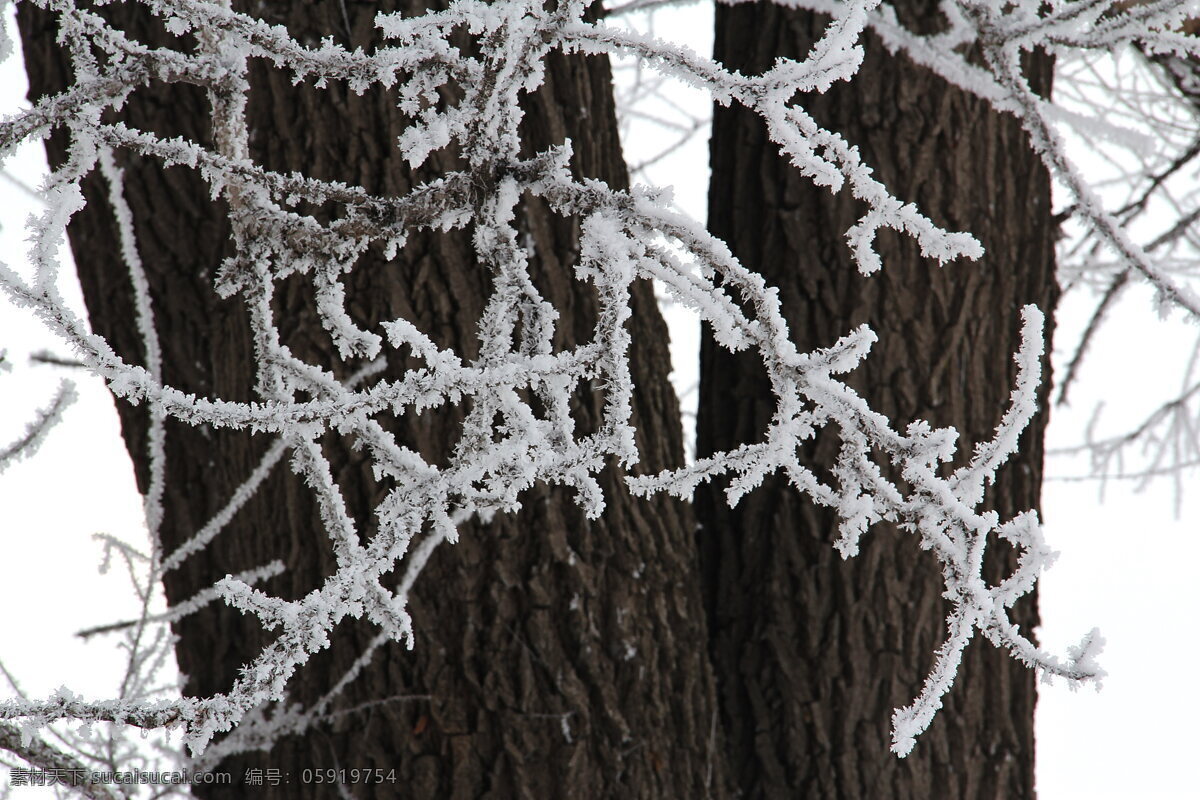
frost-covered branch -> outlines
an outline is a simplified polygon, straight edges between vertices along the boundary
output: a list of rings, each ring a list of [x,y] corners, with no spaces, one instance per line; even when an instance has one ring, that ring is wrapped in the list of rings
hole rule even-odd
[[[1049,5],[1031,2],[1006,3],[999,0],[957,0],[942,5],[947,28],[933,35],[920,35],[905,29],[890,4],[867,4],[865,24],[890,49],[933,71],[948,82],[989,102],[996,110],[1016,116],[1026,129],[1030,145],[1072,196],[1071,212],[1084,222],[1105,248],[1157,289],[1162,301],[1200,318],[1200,298],[1139,246],[1102,200],[1071,157],[1059,131],[1060,123],[1096,130],[1110,127],[1115,135],[1126,132],[1100,118],[1077,116],[1035,94],[1022,73],[1020,54],[1040,48],[1067,59],[1089,51],[1110,51],[1134,45],[1146,53],[1172,57],[1174,64],[1200,58],[1200,38],[1185,31],[1185,23],[1200,18],[1200,4],[1196,0],[1147,2],[1120,0],[1067,0]],[[843,12],[846,4],[832,0],[779,0],[779,4],[835,15]],[[983,65],[969,56],[976,49],[985,54]]]
[[[73,384],[64,380],[60,385],[54,396],[48,405],[37,412],[34,418],[28,424],[24,433],[18,438],[0,450],[0,473],[17,461],[32,457],[41,446],[50,430],[60,420],[65,409],[73,403],[77,397]]]
[[[0,748],[18,756],[32,767],[62,775],[69,781],[72,776],[80,776],[78,782],[69,782],[73,789],[92,800],[117,800],[120,796],[106,784],[90,782],[91,770],[75,758],[34,735],[11,724],[0,722]]]
[[[118,397],[150,408],[149,553],[113,544],[131,571],[143,606],[138,621],[116,625],[131,637],[127,680],[116,700],[92,702],[62,692],[40,702],[23,698],[0,704],[0,717],[38,727],[59,720],[104,721],[147,728],[182,728],[194,754],[240,724],[217,748],[226,753],[314,723],[384,641],[416,642],[407,596],[434,549],[457,540],[460,523],[518,507],[535,484],[567,485],[588,517],[600,516],[606,502],[596,476],[610,462],[629,467],[638,461],[632,418],[630,292],[635,280],[650,280],[702,318],[725,348],[755,351],[770,379],[776,410],[766,440],[663,473],[628,479],[633,492],[689,495],[698,482],[729,474],[731,503],[775,472],[842,518],[838,549],[851,558],[871,525],[887,520],[912,533],[939,560],[952,609],[947,640],[918,699],[895,716],[895,751],[906,755],[950,688],[960,655],[976,632],[1033,668],[1074,681],[1097,678],[1094,636],[1063,661],[1039,650],[1007,617],[1008,607],[1031,588],[1050,557],[1032,511],[1006,521],[979,509],[987,484],[1014,449],[1035,408],[1041,350],[1041,313],[1026,308],[1013,400],[994,436],[949,478],[938,469],[953,456],[957,433],[917,421],[899,430],[839,378],[865,358],[876,335],[863,326],[828,348],[804,353],[793,343],[776,292],[695,222],[665,208],[662,193],[572,177],[570,142],[531,155],[522,152],[521,98],[541,85],[546,57],[553,52],[620,53],[758,114],[789,161],[813,182],[861,200],[864,215],[845,235],[861,272],[885,268],[873,246],[879,230],[892,229],[941,262],[983,253],[970,234],[946,231],[875,179],[851,142],[819,125],[794,98],[852,78],[863,55],[858,36],[885,16],[877,0],[838,3],[825,33],[804,61],[780,60],[763,75],[748,76],[658,40],[587,20],[583,2],[458,0],[427,16],[379,15],[380,45],[368,54],[327,41],[313,48],[225,3],[139,0],[175,33],[194,32],[198,45],[187,53],[145,47],[68,0],[37,0],[64,15],[63,41],[74,57],[75,85],[0,124],[0,157],[21,141],[61,128],[70,135],[66,162],[48,180],[47,207],[33,229],[33,280],[0,267],[0,287],[14,303],[31,308]],[[164,381],[150,296],[118,167],[122,152],[195,171],[228,210],[234,252],[222,265],[213,290],[245,306],[255,351],[255,401],[193,396]],[[414,121],[397,140],[399,154],[415,168],[444,148],[457,154],[460,171],[426,179],[400,197],[374,195],[355,185],[269,171],[253,161],[245,113],[250,59],[265,59],[298,80],[395,89],[401,111]],[[299,599],[284,599],[260,587],[279,565],[225,578],[165,614],[150,611],[157,581],[210,543],[284,458],[311,491],[336,561],[322,585]],[[395,256],[413,232],[469,231],[477,264],[490,275],[491,294],[478,322],[478,356],[442,347],[411,321],[400,317],[373,328],[348,310],[342,281],[372,244]],[[143,363],[131,364],[66,307],[57,292],[55,255],[71,217],[83,207],[82,181],[97,171],[107,182],[133,291]],[[276,436],[266,453],[213,519],[168,555],[159,543],[167,418]],[[275,635],[227,691],[210,697],[161,699],[150,692],[151,630],[216,598],[255,618]],[[518,219],[526,197],[542,198],[553,213],[581,220],[576,278],[594,288],[599,308],[590,340],[564,350],[553,346],[560,314],[533,281]],[[342,359],[374,360],[390,349],[421,365],[384,379],[373,366],[346,381],[327,364],[305,362],[284,345],[272,301],[282,279],[308,280],[322,328]],[[108,113],[148,82],[200,85],[208,94],[215,145],[166,138],[112,121]],[[379,637],[326,699],[307,710],[288,704],[288,680],[348,617],[374,623]],[[347,436],[364,451],[386,491],[371,521],[353,517],[319,441],[331,431]],[[467,408],[460,435],[445,461],[434,464],[400,443],[377,416],[410,414],[446,404]],[[1008,60],[1033,34],[1006,29],[989,84],[1033,120],[1041,112]],[[798,448],[823,428],[841,439],[833,482],[824,482],[799,460]],[[603,418],[592,432],[578,432],[568,398],[582,380],[603,392]],[[992,587],[981,578],[984,552],[999,537],[1021,553],[1015,573]],[[1045,29],[1066,42],[1070,18],[1058,14]],[[339,208],[332,221],[306,212],[308,203]]]
[[[1074,382],[1090,343],[1118,296],[1137,277],[1154,287],[1163,313],[1177,307],[1194,319],[1200,318],[1200,299],[1192,285],[1200,268],[1200,237],[1195,232],[1200,196],[1195,189],[1196,123],[1200,110],[1200,4],[1194,0],[1061,0],[1055,3],[955,0],[941,4],[944,27],[931,35],[906,29],[892,3],[867,7],[865,25],[893,54],[900,54],[1022,122],[1030,143],[1065,193],[1065,207],[1056,218],[1065,227],[1059,269],[1062,283],[1069,288],[1100,287],[1096,310],[1062,384],[1063,395]],[[1116,475],[1114,452],[1126,452],[1136,439],[1151,459],[1131,474],[1145,477],[1166,474],[1194,463],[1195,437],[1188,422],[1165,429],[1161,423],[1183,409],[1172,400],[1153,412],[1137,432],[1091,443],[1095,468],[1103,475]],[[1040,50],[1056,56],[1055,98],[1041,97],[1033,90],[1022,69],[1022,56]],[[835,16],[845,12],[846,4],[835,0],[778,0],[779,4]]]

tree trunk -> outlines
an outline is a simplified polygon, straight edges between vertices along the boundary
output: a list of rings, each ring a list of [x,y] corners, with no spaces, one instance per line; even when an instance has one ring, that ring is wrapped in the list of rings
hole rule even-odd
[[[848,377],[852,386],[900,429],[916,417],[959,430],[960,455],[991,435],[1007,402],[1015,371],[1021,305],[1033,302],[1051,316],[1057,298],[1048,176],[1016,123],[904,58],[892,56],[868,34],[865,61],[855,80],[802,100],[817,122],[845,136],[883,183],[945,227],[974,232],[988,251],[983,261],[945,266],[923,259],[912,241],[887,232],[879,240],[883,273],[863,279],[842,236],[863,210],[853,198],[815,187],[779,157],[760,120],[739,109],[717,108],[711,150],[710,228],[750,268],[778,287],[793,337],[802,350],[826,346],[864,322],[881,338],[864,364]],[[919,550],[916,537],[880,524],[866,538],[860,555],[844,563],[834,550],[835,519],[776,478],[728,510],[721,485],[703,487],[696,497],[711,645],[732,780],[745,797],[874,798],[1026,798],[1033,793],[1035,674],[982,640],[972,643],[943,709],[906,760],[889,753],[891,712],[914,699],[945,633],[941,579],[935,557]],[[724,352],[707,336],[702,345],[698,456],[760,440],[774,411],[764,373],[753,357]],[[825,18],[762,4],[717,7],[716,57],[731,69],[760,74],[779,56],[804,57],[823,29]],[[1023,435],[1020,453],[1002,470],[987,502],[1005,518],[1039,503],[1045,411]],[[904,25],[924,34],[940,26],[935,2],[895,3]],[[836,458],[835,436],[820,435],[802,454],[821,474]],[[985,572],[990,582],[1011,571],[1015,558],[995,542]],[[1032,597],[1021,601],[1011,615],[1028,635],[1039,620]],[[1050,59],[1038,56],[1027,65],[1036,90],[1049,91]]]
[[[306,769],[395,769],[395,784],[346,786],[354,797],[722,797],[723,763],[716,751],[716,711],[690,513],[685,503],[631,500],[615,467],[601,475],[608,503],[603,520],[587,521],[566,492],[540,488],[525,495],[523,511],[463,528],[459,544],[440,548],[417,583],[410,603],[417,635],[415,651],[393,644],[383,647],[335,705],[331,720],[262,752],[227,759],[235,786],[202,788],[206,797],[300,798],[340,796],[337,787],[304,783]],[[247,316],[239,300],[218,300],[211,281],[230,245],[228,220],[197,174],[121,152],[141,255],[149,276],[167,383],[201,396],[250,401],[255,373]],[[405,123],[392,93],[374,89],[359,97],[340,84],[320,91],[255,62],[249,113],[253,158],[266,168],[359,184],[372,192],[395,195],[427,176],[410,174],[394,144]],[[348,309],[370,327],[403,315],[443,345],[467,355],[477,352],[476,325],[490,289],[485,269],[476,264],[468,235],[416,233],[396,261],[373,250],[347,279]],[[283,465],[210,546],[165,579],[168,601],[176,604],[224,576],[280,558],[288,570],[266,588],[291,599],[315,589],[333,568],[331,549],[308,491]],[[625,185],[606,59],[555,56],[550,60],[545,87],[528,99],[524,134],[531,150],[572,139],[577,172]],[[168,554],[206,523],[256,466],[270,438],[168,422],[164,546]],[[131,363],[144,360],[111,212],[96,176],[86,182],[88,207],[71,222],[70,237],[93,326]],[[668,376],[667,334],[648,285],[634,291],[633,368],[642,469],[656,470],[681,461],[680,420]],[[176,652],[188,695],[204,696],[226,689],[268,638],[255,619],[215,606],[178,622]],[[524,222],[539,256],[534,280],[563,315],[556,346],[567,347],[590,334],[597,308],[593,290],[572,278],[580,227],[527,197]],[[297,1],[254,4],[256,11],[306,43],[328,36],[369,48],[378,4]],[[195,87],[158,84],[136,91],[120,116],[131,126],[211,144],[208,98]],[[297,356],[347,376],[359,365],[340,361],[317,319],[307,283],[280,284],[275,311],[284,341]],[[18,8],[32,98],[63,89],[69,76],[52,17],[26,4]],[[367,625],[342,624],[331,643],[293,678],[291,700],[312,705],[350,666],[376,632]],[[332,433],[322,443],[361,531],[372,532],[372,510],[387,488],[374,480],[366,460]],[[454,444],[461,413],[454,410],[386,421],[403,441],[436,463]],[[143,490],[147,484],[145,410],[119,404],[123,433]],[[134,8],[103,9],[120,27],[147,44],[179,47],[180,42]],[[582,388],[574,397],[580,428],[596,428],[602,412],[600,395]],[[241,786],[248,768],[279,769],[286,785]],[[59,132],[47,144],[52,166],[63,162],[66,134]],[[455,157],[443,151],[432,159],[438,169],[454,169]],[[406,364],[392,353],[388,372],[397,376]]]

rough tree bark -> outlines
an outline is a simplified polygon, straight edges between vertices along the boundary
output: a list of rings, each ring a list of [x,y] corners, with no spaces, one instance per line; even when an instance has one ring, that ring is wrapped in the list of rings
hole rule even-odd
[[[535,491],[525,498],[524,511],[463,529],[459,545],[442,547],[418,582],[411,606],[417,631],[416,649],[386,646],[335,706],[336,719],[271,751],[225,761],[236,783],[248,767],[281,769],[289,784],[203,789],[207,797],[299,798],[340,796],[334,786],[301,785],[303,768],[395,768],[398,783],[349,787],[355,797],[721,797],[723,764],[716,750],[716,710],[689,510],[671,500],[634,501],[611,468],[602,476],[609,504],[602,521],[586,521],[564,491]],[[229,245],[229,224],[195,173],[118,153],[151,288],[168,383],[201,396],[250,400],[254,381],[253,348],[241,302],[218,300],[212,278]],[[400,194],[415,181],[393,145],[405,122],[386,91],[356,96],[341,85],[318,91],[255,63],[249,112],[254,160],[268,168],[357,183],[372,192]],[[445,346],[476,352],[475,329],[489,287],[484,270],[474,263],[468,236],[416,234],[396,261],[373,251],[346,282],[351,312],[373,324],[404,315]],[[313,501],[283,464],[212,546],[166,578],[168,601],[177,603],[227,574],[281,558],[289,570],[268,588],[295,599],[318,585],[334,564]],[[556,57],[550,62],[546,86],[528,101],[525,133],[532,148],[573,139],[578,173],[625,185],[606,59]],[[266,437],[167,423],[166,553],[187,539],[221,507],[271,443]],[[88,207],[71,224],[70,235],[93,327],[130,361],[142,363],[128,284],[104,190],[94,177],[87,184]],[[648,285],[635,291],[633,371],[638,388],[635,411],[643,469],[656,470],[681,461],[680,420],[668,377],[667,334]],[[189,694],[203,696],[227,688],[267,635],[252,618],[214,607],[179,623],[177,654]],[[531,201],[525,219],[537,253],[540,288],[562,313],[561,347],[590,334],[596,307],[593,291],[571,277],[579,236],[578,221],[558,219]],[[245,4],[305,42],[331,35],[368,48],[380,4],[294,1]],[[206,95],[193,87],[156,85],[137,91],[121,116],[131,126],[211,144]],[[281,285],[275,310],[286,342],[298,356],[348,375],[357,365],[340,361],[317,321],[306,283]],[[69,76],[52,17],[26,4],[18,8],[32,98],[62,89]],[[292,699],[311,705],[345,671],[375,632],[343,624],[329,649],[315,657],[294,680]],[[323,444],[360,527],[369,531],[382,491],[362,458],[331,434]],[[390,421],[402,440],[435,461],[453,445],[458,414],[427,414]],[[123,433],[143,489],[147,480],[145,411],[119,404]],[[180,44],[135,8],[115,5],[104,12],[142,42]],[[583,386],[574,397],[581,429],[599,424],[602,395]],[[58,133],[47,144],[52,165],[62,162],[66,140]],[[454,169],[454,155],[440,153],[435,166]],[[405,365],[393,354],[392,375]]]
[[[1020,306],[1030,302],[1052,315],[1056,294],[1048,177],[1015,122],[882,47],[877,38],[866,36],[866,60],[854,81],[802,101],[819,123],[843,134],[901,200],[915,202],[940,225],[975,233],[988,251],[982,262],[939,266],[921,258],[913,242],[888,233],[878,242],[885,269],[873,278],[859,276],[843,237],[862,209],[846,192],[832,197],[782,162],[759,120],[741,110],[717,108],[711,150],[710,228],[748,266],[779,288],[790,327],[801,350],[827,345],[865,321],[881,339],[849,382],[898,427],[917,417],[958,428],[962,454],[990,435],[1005,405],[1015,371]],[[888,753],[891,709],[911,703],[945,634],[942,585],[934,557],[919,551],[916,537],[880,525],[865,541],[861,555],[844,563],[833,548],[835,519],[775,478],[728,511],[720,486],[703,487],[696,499],[711,641],[732,780],[745,797],[878,798],[1032,798],[1034,673],[980,639],[971,645],[945,707],[905,761]],[[706,338],[702,345],[697,455],[760,440],[772,412],[765,375],[753,358],[731,355]],[[727,66],[751,75],[767,69],[777,56],[803,57],[822,30],[823,18],[759,3],[717,8],[716,56]],[[1023,436],[1020,452],[1001,473],[988,502],[1005,517],[1039,503],[1045,412]],[[937,30],[937,2],[895,2],[903,23],[920,33]],[[803,453],[808,464],[830,466],[837,452],[833,436],[821,436]],[[1048,92],[1052,64],[1040,57],[1027,65],[1036,89]],[[1037,622],[1036,602],[1026,598],[1012,614],[1027,634]],[[989,581],[1014,566],[1003,552],[988,563]]]

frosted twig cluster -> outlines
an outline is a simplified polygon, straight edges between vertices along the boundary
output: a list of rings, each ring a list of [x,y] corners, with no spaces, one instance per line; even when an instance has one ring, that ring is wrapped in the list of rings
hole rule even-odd
[[[905,28],[891,4],[883,3],[867,10],[866,25],[891,52],[901,54],[1021,121],[1032,147],[1061,186],[1067,206],[1059,215],[1065,234],[1060,250],[1059,279],[1068,288],[1098,286],[1099,302],[1060,386],[1060,403],[1073,383],[1094,337],[1133,275],[1154,287],[1162,314],[1177,307],[1194,320],[1200,320],[1200,298],[1190,284],[1200,268],[1200,241],[1195,232],[1200,215],[1195,179],[1200,149],[1195,120],[1200,111],[1200,9],[1198,0],[1059,0],[1055,2],[984,0],[956,0],[940,4],[946,25],[935,35],[920,35]],[[1200,439],[1193,424],[1200,412],[1190,380],[1181,391],[1123,434],[1089,440],[1066,452],[1090,452],[1094,477],[1145,480],[1168,475],[1175,480],[1179,502],[1181,470],[1200,464]],[[1038,96],[1022,73],[1021,56],[1039,49],[1056,57],[1055,100]],[[775,0],[782,5],[835,15],[845,5],[836,0]],[[1086,171],[1075,154],[1087,156]]]
[[[918,35],[904,27],[890,3],[863,3],[864,25],[879,37],[886,47],[935,72],[950,83],[991,103],[997,110],[1015,115],[1029,134],[1029,143],[1072,197],[1071,211],[1125,267],[1139,273],[1159,291],[1162,300],[1200,318],[1200,296],[1173,278],[1131,238],[1115,214],[1106,208],[1092,185],[1069,156],[1056,122],[1098,124],[1072,116],[1035,93],[1021,71],[1020,54],[1039,49],[1068,60],[1088,51],[1114,51],[1131,46],[1184,63],[1200,57],[1200,39],[1183,31],[1186,22],[1200,18],[1200,3],[1195,0],[1062,0],[1046,3],[1035,0],[956,0],[940,4],[947,25],[934,35]],[[775,0],[781,5],[836,15],[857,4],[828,0]],[[983,65],[969,54],[982,51]],[[721,0],[732,5],[746,0]]]
[[[75,58],[74,84],[0,124],[0,153],[59,127],[70,133],[69,158],[48,180],[49,207],[33,229],[33,279],[0,269],[0,286],[15,303],[31,308],[117,396],[151,409],[151,480],[146,502],[153,552],[125,556],[145,560],[154,580],[208,544],[283,457],[313,492],[337,562],[321,587],[299,600],[283,600],[252,585],[282,568],[271,563],[223,580],[170,613],[175,616],[219,597],[277,634],[226,692],[205,698],[82,700],[69,694],[0,703],[0,719],[19,721],[26,732],[58,720],[105,721],[155,729],[182,727],[193,752],[202,752],[214,736],[247,721],[246,748],[309,723],[306,711],[290,707],[267,723],[261,708],[285,701],[289,679],[349,616],[376,624],[380,639],[415,643],[407,594],[435,547],[456,540],[460,522],[519,507],[522,493],[537,483],[568,485],[589,517],[602,514],[605,500],[595,475],[608,463],[639,460],[631,425],[630,286],[647,279],[699,314],[725,348],[755,350],[769,374],[777,408],[765,441],[713,456],[685,469],[629,480],[633,492],[689,495],[699,481],[732,474],[731,503],[775,471],[842,518],[839,550],[853,557],[868,526],[886,519],[911,532],[939,560],[952,607],[948,638],[919,697],[895,716],[895,751],[904,756],[938,709],[966,645],[977,631],[1033,668],[1077,682],[1098,677],[1093,634],[1063,661],[1043,652],[1009,621],[1007,610],[1035,581],[1050,557],[1033,511],[1006,521],[979,509],[985,486],[1012,451],[1035,409],[1041,350],[1041,312],[1027,307],[1012,403],[994,437],[948,478],[938,468],[953,456],[956,432],[915,421],[900,431],[837,378],[865,358],[875,335],[862,327],[827,349],[803,353],[791,341],[776,292],[695,222],[665,209],[658,192],[573,178],[570,142],[522,157],[520,98],[540,85],[550,52],[621,53],[759,114],[789,162],[820,186],[852,192],[866,210],[846,236],[864,274],[884,267],[873,246],[878,232],[886,228],[912,238],[926,256],[944,261],[983,253],[970,234],[943,230],[876,180],[853,146],[816,123],[793,98],[852,78],[863,54],[857,40],[868,21],[888,19],[872,0],[839,3],[824,35],[804,61],[780,60],[763,75],[745,76],[682,48],[585,19],[583,0],[486,2],[459,0],[423,16],[379,15],[382,44],[370,52],[296,42],[286,31],[211,1],[139,0],[176,33],[193,32],[200,46],[188,52],[146,47],[71,0],[35,0],[63,16],[62,39]],[[198,172],[228,207],[235,252],[220,269],[214,290],[244,304],[250,320],[257,362],[255,402],[193,396],[163,382],[151,307],[113,152],[126,151]],[[413,123],[398,139],[399,152],[415,168],[440,148],[454,148],[465,166],[397,197],[373,195],[354,185],[265,170],[252,161],[245,118],[250,59],[266,59],[298,81],[344,82],[354,91],[390,86]],[[413,230],[469,230],[477,262],[491,274],[493,292],[478,323],[480,353],[474,359],[441,347],[409,320],[397,318],[371,330],[346,311],[342,280],[372,243],[396,256]],[[69,220],[84,204],[80,181],[97,169],[108,181],[137,302],[147,361],[129,364],[64,305],[57,291],[55,254]],[[279,441],[211,523],[175,552],[162,553],[160,544],[164,418],[275,435]],[[591,341],[557,352],[551,347],[560,313],[538,292],[517,232],[520,203],[527,196],[542,198],[554,213],[582,220],[576,278],[594,286],[600,306]],[[208,90],[216,145],[211,148],[106,121],[104,114],[149,82],[194,84]],[[309,279],[322,325],[341,355],[366,364],[353,381],[338,380],[328,365],[303,362],[282,343],[271,301],[279,280],[298,273]],[[374,511],[378,525],[364,538],[318,442],[329,430],[355,437],[390,490]],[[439,467],[402,445],[374,418],[469,401],[469,410],[450,458]],[[1024,39],[1006,28],[989,55],[995,76],[1036,134],[1042,108],[1008,67]],[[835,431],[843,444],[832,484],[824,482],[798,460],[798,447],[823,427]],[[593,433],[577,433],[568,395],[583,380],[603,389],[603,421]],[[1021,553],[1018,570],[994,587],[980,576],[984,553],[992,537],[1006,539]],[[378,377],[379,355],[388,347],[407,352],[424,364],[395,379]],[[337,205],[342,213],[331,223],[296,210],[304,203]],[[997,25],[983,6],[962,16],[984,31]],[[467,31],[473,46],[460,50],[451,31]],[[395,589],[382,577],[396,569],[402,577]],[[137,630],[155,621],[147,606]]]
[[[1200,109],[1200,60],[1131,49],[1114,58],[1078,56],[1060,65],[1056,102],[1073,110],[1086,108],[1100,97],[1118,98],[1108,112],[1108,126],[1090,131],[1072,125],[1073,135],[1107,167],[1103,173],[1090,176],[1118,220],[1142,242],[1161,270],[1181,281],[1194,281],[1200,268],[1200,197],[1195,178],[1200,165],[1200,143],[1196,122]],[[1171,343],[1185,336],[1192,346],[1178,349],[1179,377],[1175,391],[1141,416],[1117,420],[1098,406],[1079,445],[1050,451],[1055,456],[1086,455],[1087,480],[1131,479],[1140,486],[1165,478],[1174,484],[1177,513],[1184,494],[1184,477],[1200,463],[1200,439],[1195,421],[1200,413],[1200,394],[1195,390],[1200,338],[1195,331],[1175,328]],[[1095,307],[1059,387],[1058,403],[1068,403],[1076,378],[1103,357],[1095,343],[1122,300],[1137,284],[1135,273],[1088,230],[1067,222],[1060,260],[1062,283],[1070,289],[1095,295]],[[1171,359],[1166,348],[1154,365],[1160,374]],[[1193,18],[1193,30],[1200,30],[1200,18]]]

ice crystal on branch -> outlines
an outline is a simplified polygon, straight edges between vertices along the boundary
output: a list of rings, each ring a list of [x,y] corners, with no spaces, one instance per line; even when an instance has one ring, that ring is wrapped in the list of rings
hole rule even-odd
[[[63,43],[75,59],[72,85],[0,124],[0,154],[59,128],[70,136],[68,157],[47,184],[48,209],[33,227],[34,279],[0,269],[0,286],[13,302],[31,308],[119,398],[150,407],[151,476],[146,501],[152,552],[119,551],[129,563],[145,565],[138,591],[147,599],[139,628],[183,615],[219,598],[277,634],[226,692],[211,697],[158,700],[138,695],[91,703],[66,695],[0,703],[0,717],[34,727],[64,719],[183,730],[194,753],[241,723],[214,751],[261,747],[321,720],[330,697],[307,710],[287,703],[287,682],[347,617],[368,619],[380,632],[332,694],[349,684],[380,642],[420,643],[407,609],[408,593],[434,549],[456,539],[462,522],[517,507],[536,483],[568,486],[588,516],[603,514],[605,499],[595,475],[608,463],[635,464],[639,456],[631,423],[630,286],[647,279],[700,316],[727,349],[754,351],[770,379],[776,412],[763,442],[714,455],[685,468],[628,480],[632,492],[689,495],[698,483],[728,473],[731,504],[775,472],[841,517],[838,551],[852,558],[871,525],[886,520],[915,535],[941,567],[951,608],[947,638],[917,699],[894,717],[894,751],[906,755],[940,706],[965,648],[977,632],[1034,669],[1080,682],[1099,677],[1094,633],[1063,661],[1038,649],[1009,619],[1008,610],[1052,559],[1033,511],[1006,520],[980,509],[985,490],[1035,412],[1042,351],[1041,313],[1025,308],[1016,386],[996,434],[950,475],[943,466],[955,456],[956,431],[880,416],[839,377],[868,356],[875,334],[863,326],[827,348],[803,353],[792,341],[776,292],[695,222],[667,209],[658,192],[572,177],[570,142],[531,154],[523,152],[521,97],[539,88],[550,53],[619,54],[758,114],[783,155],[814,184],[852,194],[864,211],[845,237],[863,274],[886,268],[874,248],[879,230],[895,230],[937,262],[978,258],[983,249],[969,233],[944,230],[877,180],[852,143],[817,124],[795,98],[855,77],[864,29],[1022,121],[1035,148],[1074,195],[1077,213],[1101,243],[1183,309],[1200,314],[1200,302],[1157,267],[1103,206],[1064,154],[1047,101],[1033,94],[1019,69],[1019,54],[1032,48],[1109,48],[1136,41],[1150,52],[1195,56],[1196,40],[1175,33],[1193,3],[946,2],[947,30],[927,37],[908,32],[880,0],[794,3],[832,14],[824,34],[803,61],[781,59],[761,75],[744,75],[666,42],[590,19],[581,0],[458,1],[421,16],[382,14],[376,20],[381,42],[369,53],[327,40],[311,46],[222,2],[138,0],[176,34],[194,33],[195,48],[149,48],[72,0],[31,0],[61,15]],[[163,381],[153,314],[115,154],[121,152],[196,171],[227,208],[234,249],[217,274],[213,290],[244,305],[253,333],[257,370],[254,402],[191,395]],[[391,88],[410,123],[394,144],[413,168],[449,149],[460,166],[391,197],[349,183],[270,171],[252,160],[245,115],[250,59],[266,60],[297,82]],[[318,589],[290,601],[255,586],[283,565],[255,565],[157,616],[148,610],[152,584],[206,546],[284,458],[312,492],[337,563]],[[492,292],[478,322],[478,355],[441,347],[412,321],[398,317],[373,328],[346,308],[343,280],[372,244],[396,256],[414,231],[469,231],[476,261],[490,276]],[[134,292],[145,363],[129,364],[64,305],[56,290],[56,252],[70,218],[84,205],[81,182],[95,171],[105,178]],[[220,512],[185,544],[168,554],[159,545],[165,418],[274,436],[274,443]],[[519,231],[523,203],[532,198],[582,222],[575,279],[593,286],[600,306],[590,340],[565,350],[553,347],[561,313],[536,287]],[[214,145],[161,136],[111,120],[107,113],[149,83],[198,85],[209,95]],[[350,380],[340,379],[330,364],[303,362],[284,345],[271,301],[282,279],[305,278],[331,349],[364,365]],[[371,521],[353,518],[319,440],[331,430],[354,438],[388,488]],[[398,442],[378,418],[447,405],[468,409],[446,463],[434,464]],[[828,481],[799,461],[798,448],[824,428],[840,437],[840,455]],[[593,432],[578,431],[567,399],[582,381],[603,392],[603,419]],[[1019,567],[996,586],[981,574],[985,550],[999,537],[1017,548]],[[385,349],[401,352],[415,365],[397,377],[379,377]],[[305,211],[327,204],[339,209],[332,221]]]

